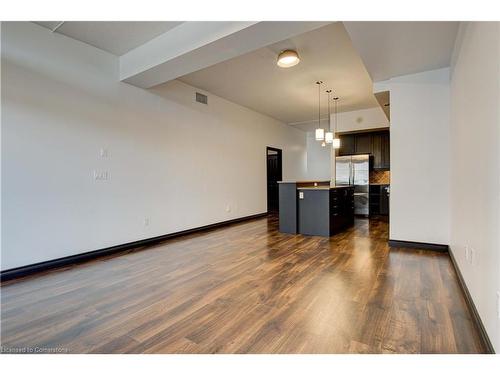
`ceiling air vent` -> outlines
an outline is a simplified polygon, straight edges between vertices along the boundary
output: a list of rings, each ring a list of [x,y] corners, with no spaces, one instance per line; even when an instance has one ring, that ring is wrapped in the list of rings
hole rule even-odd
[[[208,99],[206,95],[196,92],[196,102],[198,102],[204,104],[208,104]]]

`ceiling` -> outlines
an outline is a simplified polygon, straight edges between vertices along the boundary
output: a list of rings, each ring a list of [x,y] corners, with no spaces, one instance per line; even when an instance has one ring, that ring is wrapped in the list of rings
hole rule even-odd
[[[65,21],[56,31],[56,32],[91,45],[115,55],[120,56],[152,39],[161,34],[168,31],[182,23],[183,22],[138,22],[112,21],[101,22],[97,21],[93,22],[83,21]],[[47,21],[34,23],[53,30],[61,21]]]
[[[333,89],[333,96],[339,96],[339,112],[344,112],[381,106],[389,119],[388,93],[373,95],[373,82],[379,82],[396,76],[449,66],[459,22],[333,22],[321,27],[314,25],[306,32],[294,29],[277,32],[284,23],[261,22],[230,35],[225,39],[218,40],[217,45],[209,41],[194,54],[181,56],[181,64],[193,60],[195,67],[188,75],[185,70],[174,77],[188,84],[277,119],[289,124],[308,122],[318,117],[318,88],[315,81],[323,80],[321,96],[321,117],[325,117],[327,112],[326,89]],[[177,34],[185,35],[184,28],[211,27],[200,22],[115,22],[54,21],[35,23],[61,34],[86,43],[118,56],[123,59],[136,51],[142,58],[144,46],[153,57],[166,48],[158,42],[172,40],[173,44],[185,43]],[[301,59],[301,63],[288,69],[279,68],[276,64],[277,55],[284,49],[297,49]],[[272,38],[263,39],[260,45],[250,42],[261,34],[266,35],[276,33],[275,41],[287,37],[286,33],[297,36],[266,46]],[[247,50],[237,54],[226,53],[236,49],[231,42],[237,46],[248,46]],[[194,38],[197,47],[206,35]],[[201,70],[195,63],[208,61]]]
[[[397,76],[446,67],[450,65],[450,60],[458,30],[459,22],[344,22],[345,26],[351,38],[354,47],[358,50],[369,73],[374,82],[385,80]]]
[[[352,45],[349,37],[341,21],[317,29],[214,65],[178,78],[184,82],[287,123],[307,121],[318,117],[318,88],[315,82],[320,79],[326,83],[322,88],[322,117],[326,114],[327,106],[325,89],[331,88],[335,96],[339,96],[339,111],[346,111],[374,107],[379,105],[372,92],[372,82],[359,55]],[[292,68],[283,69],[276,66],[276,60],[279,52],[289,48],[297,50],[302,61]]]

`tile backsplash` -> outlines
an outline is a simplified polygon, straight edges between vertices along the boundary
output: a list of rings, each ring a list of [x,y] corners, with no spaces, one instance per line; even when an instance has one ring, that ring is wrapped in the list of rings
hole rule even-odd
[[[370,172],[370,183],[375,184],[390,184],[390,171],[386,171],[374,170]]]

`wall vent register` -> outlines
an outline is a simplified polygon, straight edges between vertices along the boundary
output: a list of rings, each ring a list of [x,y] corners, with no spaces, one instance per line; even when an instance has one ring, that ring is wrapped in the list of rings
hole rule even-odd
[[[204,104],[208,104],[208,97],[206,95],[196,92],[196,102],[198,102]]]

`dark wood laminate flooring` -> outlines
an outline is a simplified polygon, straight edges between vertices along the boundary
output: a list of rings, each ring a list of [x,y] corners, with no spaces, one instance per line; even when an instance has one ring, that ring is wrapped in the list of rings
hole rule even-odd
[[[355,227],[331,238],[312,237],[278,233],[276,217],[268,217],[171,240],[145,250],[102,259],[5,283],[1,287],[1,341],[3,347],[60,348],[71,353],[472,353],[484,352],[465,302],[448,255],[429,251],[387,248],[388,224],[382,220],[356,219]]]

